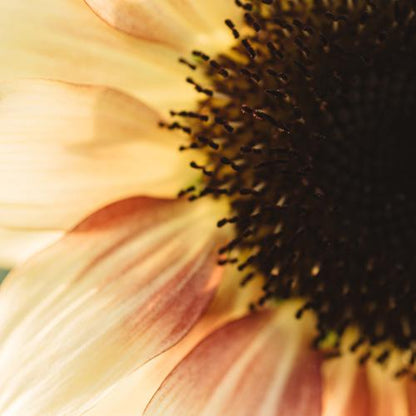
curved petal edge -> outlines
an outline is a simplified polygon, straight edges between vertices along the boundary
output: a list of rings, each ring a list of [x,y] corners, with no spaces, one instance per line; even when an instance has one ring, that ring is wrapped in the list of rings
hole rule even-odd
[[[67,414],[80,414],[89,408],[119,380],[150,359],[170,347],[183,337],[197,321],[214,294],[223,270],[217,266],[217,245],[222,242],[211,215],[216,215],[209,203],[191,204],[179,201],[144,198],[133,198],[115,203],[93,214],[59,241],[37,255],[9,275],[0,289],[0,312],[2,319],[0,330],[0,413],[4,416],[23,414],[27,416]]]
[[[309,349],[306,339],[308,333],[301,323],[296,325],[293,309],[281,307],[276,316],[267,312],[253,314],[227,324],[204,339],[172,372],[163,383],[147,407],[145,416],[170,415],[185,414],[189,416],[206,416],[213,415],[236,416],[294,416],[321,416],[321,382],[319,354]]]

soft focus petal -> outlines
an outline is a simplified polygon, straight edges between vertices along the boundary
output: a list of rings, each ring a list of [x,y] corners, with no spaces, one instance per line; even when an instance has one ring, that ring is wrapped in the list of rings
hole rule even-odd
[[[324,362],[323,369],[324,378],[323,401],[323,416],[371,416],[370,411],[371,407],[367,374],[365,368],[357,367],[357,356],[348,353],[338,358]]]
[[[296,322],[294,318],[295,308],[281,306],[277,318],[267,313],[254,314],[233,322],[214,332],[199,344],[176,368],[164,382],[148,406],[145,414],[151,416],[164,415],[208,416],[212,415],[235,416],[275,416],[312,416],[321,414],[321,394],[320,361],[318,354],[309,349],[306,340],[310,334],[308,328],[311,322]]]
[[[109,88],[42,81],[26,81],[0,84],[0,225],[4,227],[66,229],[100,206],[125,197],[141,194],[156,196],[173,196],[192,179],[193,172],[178,151],[179,141],[173,134],[158,127],[159,115],[136,99]]]
[[[62,232],[56,231],[19,231],[0,228],[0,266],[7,269],[21,263],[26,260],[32,255],[58,239],[62,234]]]
[[[76,83],[104,85],[122,90],[136,96],[161,109],[185,107],[194,101],[195,94],[192,88],[187,87],[183,80],[188,72],[186,68],[178,63],[178,51],[163,45],[141,40],[115,30],[94,14],[83,0],[53,0],[19,1],[0,0],[1,7],[0,22],[0,36],[2,43],[0,50],[0,59],[3,64],[0,68],[0,79],[5,80],[31,77],[63,80]]]
[[[323,365],[324,386],[323,407],[323,416],[413,416],[411,391],[413,385],[405,378],[397,379],[394,375],[400,367],[401,355],[392,350],[388,361],[382,365],[370,359],[365,365],[358,365],[359,357],[368,351],[366,345],[362,345],[353,355],[348,348],[357,340],[359,335],[356,330],[350,329],[345,333],[341,343],[342,355],[338,358],[325,361]],[[374,356],[382,352],[383,348],[378,352],[373,351]]]
[[[367,370],[367,374],[369,385],[369,391],[371,403],[371,416],[409,416],[409,408],[407,394],[407,384],[405,379],[395,379],[391,374],[386,372],[380,365],[371,362]]]
[[[224,24],[225,18],[238,19],[241,10],[236,7],[232,2],[225,2],[221,0],[197,0],[94,0],[85,0],[88,5],[102,18],[111,25],[120,30],[140,38],[169,45],[187,50],[198,46],[210,50],[215,47],[224,49],[232,40],[231,34]]]
[[[204,338],[214,330],[228,322],[246,315],[249,303],[260,296],[261,290],[260,284],[256,287],[255,281],[241,288],[239,284],[239,276],[234,268],[226,268],[224,276],[212,302],[207,310],[195,326],[179,343],[150,361],[132,374],[119,382],[110,393],[106,396],[84,416],[112,416],[120,414],[124,416],[137,416],[142,414],[146,406],[162,382],[177,364]]]
[[[87,409],[116,382],[149,359],[176,343],[194,324],[212,297],[220,277],[220,270],[216,265],[216,247],[218,243],[218,232],[211,218],[219,214],[209,202],[197,204],[140,198],[136,198],[116,203],[99,211],[87,219],[61,240],[30,260],[7,277],[0,290],[1,339],[0,360],[0,412],[2,416],[78,415]]]
[[[407,391],[408,398],[409,404],[409,412],[410,416],[412,416],[416,415],[416,380],[410,380],[409,382],[408,380]]]
[[[9,269],[1,268],[0,269],[0,285],[9,272]]]

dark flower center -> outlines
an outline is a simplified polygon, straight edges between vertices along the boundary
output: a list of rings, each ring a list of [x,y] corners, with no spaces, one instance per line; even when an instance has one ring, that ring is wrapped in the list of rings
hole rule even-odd
[[[413,366],[416,356],[416,189],[416,4],[411,1],[371,0],[257,1],[235,3],[245,11],[245,26],[239,29],[232,21],[225,21],[237,40],[235,47],[212,58],[199,51],[192,52],[196,64],[181,60],[193,69],[201,65],[211,84],[205,87],[189,77],[187,81],[203,94],[198,112],[181,112],[172,114],[187,119],[186,127],[180,121],[172,123],[169,128],[180,128],[189,133],[190,147],[204,149],[208,155],[207,166],[192,165],[203,171],[205,180],[199,189],[188,189],[192,199],[206,195],[225,196],[231,199],[232,215],[218,222],[220,226],[233,223],[237,237],[221,250],[243,273],[243,284],[259,274],[264,280],[264,295],[260,302],[275,298],[303,297],[307,300],[299,315],[306,309],[312,309],[318,317],[319,342],[331,330],[341,335],[351,325],[358,326],[361,336],[350,349],[366,342],[370,345],[369,353],[362,357],[362,361],[371,356],[371,346],[388,340],[400,349],[410,351],[408,368],[401,369],[402,374]],[[382,362],[388,357],[388,351],[375,358]],[[235,248],[242,254],[236,259]]]

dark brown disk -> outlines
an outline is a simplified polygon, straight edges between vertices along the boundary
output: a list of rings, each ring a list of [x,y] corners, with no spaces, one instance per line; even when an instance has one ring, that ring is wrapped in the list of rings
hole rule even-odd
[[[190,147],[202,149],[210,156],[208,165],[200,168],[205,174],[203,187],[190,190],[193,199],[206,195],[231,198],[233,211],[230,217],[219,222],[221,226],[231,223],[236,230],[236,239],[221,251],[228,252],[236,248],[246,254],[237,265],[247,283],[253,276],[253,270],[264,277],[264,295],[261,302],[276,298],[304,297],[307,301],[306,308],[316,312],[321,338],[331,330],[341,335],[350,324],[358,326],[363,340],[373,345],[389,339],[402,350],[412,350],[416,342],[416,135],[416,1],[351,0],[299,1],[268,1],[236,2],[244,9],[247,32],[230,21],[225,21],[237,40],[235,47],[212,58],[196,51],[191,65],[202,66],[211,83],[207,87],[188,80],[207,97],[201,99],[198,112],[177,113],[189,129]],[[389,356],[385,353],[380,362]]]

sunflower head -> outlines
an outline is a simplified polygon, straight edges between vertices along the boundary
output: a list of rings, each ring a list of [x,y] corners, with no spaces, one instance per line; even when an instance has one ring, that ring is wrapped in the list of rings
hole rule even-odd
[[[412,1],[375,1],[335,0],[331,1],[268,1],[236,2],[244,11],[244,24],[240,28],[229,19],[225,20],[236,41],[232,48],[211,57],[201,51],[193,51],[191,59],[180,59],[196,74],[186,79],[202,95],[198,107],[192,111],[172,111],[175,119],[169,128],[183,130],[189,137],[188,143],[180,149],[200,149],[206,156],[206,164],[191,163],[192,167],[201,171],[203,178],[199,184],[181,192],[193,200],[207,195],[230,200],[230,215],[217,223],[219,227],[232,223],[236,237],[220,250],[229,255],[225,262],[236,263],[242,274],[242,285],[259,275],[263,280],[263,295],[258,302],[300,297],[306,300],[298,312],[299,318],[306,309],[313,309],[318,319],[316,345],[327,343],[329,333],[336,348],[348,327],[358,328],[358,336],[349,343],[349,350],[354,351],[365,344],[360,356],[361,363],[373,356],[380,363],[384,363],[394,346],[406,354],[406,362],[397,369],[397,376],[412,371],[416,357],[416,326],[412,318],[416,309],[416,262],[414,254],[416,218],[414,117],[416,111],[416,15]]]

